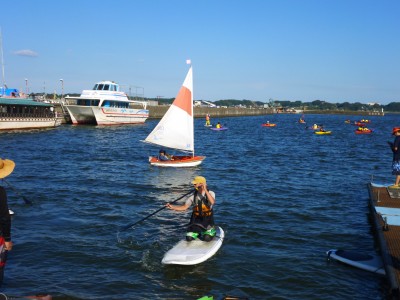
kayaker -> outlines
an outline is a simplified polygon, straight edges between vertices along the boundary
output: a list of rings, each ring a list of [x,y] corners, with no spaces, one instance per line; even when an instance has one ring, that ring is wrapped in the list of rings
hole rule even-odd
[[[7,251],[11,251],[13,246],[11,239],[11,218],[9,212],[8,204],[7,195],[6,191],[4,187],[0,186],[0,285],[3,280],[4,268],[6,261]],[[4,178],[11,174],[14,170],[15,164],[12,160],[6,159],[0,159],[0,179]]]
[[[216,128],[222,128],[222,126],[219,121],[216,126]]]
[[[213,208],[215,201],[215,193],[207,189],[206,179],[201,176],[196,176],[192,182],[196,190],[194,194],[188,197],[183,205],[173,205],[167,202],[166,207],[172,210],[179,211],[186,211],[189,207],[193,206],[193,210],[188,228],[186,234],[186,240],[191,241],[198,238],[201,240],[208,242],[212,240],[216,233],[214,225]]]
[[[206,114],[206,124],[205,125],[209,126],[210,124],[210,115],[208,114]]]

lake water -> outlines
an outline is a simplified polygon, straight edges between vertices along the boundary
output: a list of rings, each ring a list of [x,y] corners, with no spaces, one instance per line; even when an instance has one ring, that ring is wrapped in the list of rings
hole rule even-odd
[[[375,182],[392,183],[391,166],[392,153],[385,141],[392,141],[391,128],[400,125],[397,116],[369,117],[374,134],[368,135],[355,135],[355,126],[344,123],[345,119],[358,120],[358,116],[306,115],[307,125],[322,124],[333,134],[318,136],[297,122],[301,115],[277,115],[212,119],[212,123],[220,122],[230,128],[226,131],[215,132],[204,127],[204,119],[195,119],[195,153],[207,157],[201,166],[185,169],[159,168],[148,165],[148,155],[157,153],[158,149],[141,142],[156,125],[159,120],[150,120],[139,126],[95,127],[66,125],[50,130],[0,133],[1,157],[16,161],[15,171],[6,179],[23,195],[35,204],[28,205],[8,187],[9,205],[15,212],[12,228],[14,247],[9,256],[1,292],[11,295],[23,295],[41,292],[51,293],[55,299],[197,299],[206,295],[219,299],[233,290],[240,290],[253,299],[384,299],[387,282],[380,276],[326,260],[326,250],[333,249],[359,250],[365,253],[375,253],[376,247],[368,218],[368,194],[366,184],[373,178]],[[226,238],[220,251],[207,262],[194,266],[165,266],[161,264],[162,255],[183,237],[190,214],[163,210],[147,220],[117,235],[119,228],[139,220],[191,190],[191,179],[197,175],[205,176],[210,189],[216,193],[215,220],[225,231]],[[274,128],[260,127],[267,120],[278,125]]]

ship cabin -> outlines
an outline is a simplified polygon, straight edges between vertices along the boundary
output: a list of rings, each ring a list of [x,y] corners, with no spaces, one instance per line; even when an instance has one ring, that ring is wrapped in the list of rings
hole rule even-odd
[[[84,91],[80,98],[90,95],[87,99],[77,99],[77,105],[84,106],[98,106],[110,108],[131,108],[134,104],[129,102],[129,99],[127,95],[121,91],[119,85],[113,81],[103,81],[96,83],[91,91]],[[105,93],[100,95],[100,98],[96,91],[108,92],[112,92],[110,93]],[[117,91],[118,94],[112,93]]]
[[[107,91],[119,91],[119,85],[112,81],[102,81],[100,82],[95,84],[93,90],[100,91],[98,90]]]

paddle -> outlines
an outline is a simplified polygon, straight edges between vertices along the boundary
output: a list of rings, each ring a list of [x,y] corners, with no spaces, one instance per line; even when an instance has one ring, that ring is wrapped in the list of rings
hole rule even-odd
[[[26,198],[26,197],[22,195],[7,181],[3,178],[3,180],[15,193],[21,197],[22,197],[26,204],[32,205],[32,202]]]
[[[144,221],[157,213],[162,210],[166,208],[166,206],[164,206],[159,209],[145,217],[140,220],[133,223],[127,225],[121,228],[120,231],[123,231],[131,227],[132,227],[141,222]],[[180,200],[185,197],[194,192],[194,190],[192,190],[187,193],[183,195],[177,199],[168,203],[172,204]]]

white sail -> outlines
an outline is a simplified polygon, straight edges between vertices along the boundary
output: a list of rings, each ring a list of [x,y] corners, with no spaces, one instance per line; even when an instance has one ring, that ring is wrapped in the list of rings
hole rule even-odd
[[[190,67],[183,84],[177,96],[172,104],[158,124],[144,141],[146,142],[158,145],[164,147],[166,147],[194,153],[194,136],[193,113],[193,86],[192,67]]]

